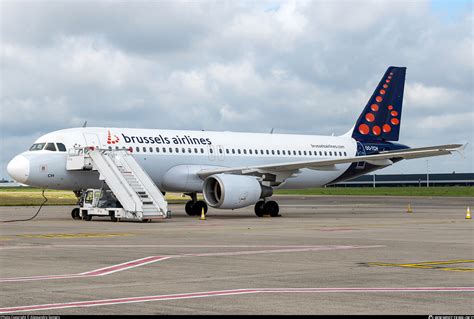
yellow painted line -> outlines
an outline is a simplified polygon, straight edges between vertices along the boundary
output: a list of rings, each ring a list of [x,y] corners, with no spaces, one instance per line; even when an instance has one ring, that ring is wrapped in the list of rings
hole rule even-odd
[[[105,238],[109,237],[128,236],[134,236],[134,234],[126,233],[71,233],[67,233],[63,234],[59,233],[59,234],[52,233],[50,234],[30,234],[16,235],[17,237],[28,238]]]
[[[10,240],[13,239],[7,236],[0,236],[0,241],[3,240]]]
[[[474,260],[450,260],[448,261],[439,261],[425,262],[421,262],[415,264],[417,265],[435,265],[450,264],[467,263],[474,263]]]
[[[404,264],[388,263],[370,262],[366,264],[373,266],[380,266],[397,267],[410,268],[429,269],[433,269],[449,271],[470,272],[474,272],[474,268],[458,267],[441,267],[438,265],[448,265],[464,263],[474,263],[474,260],[451,260],[447,261],[440,261],[426,262],[418,263]]]

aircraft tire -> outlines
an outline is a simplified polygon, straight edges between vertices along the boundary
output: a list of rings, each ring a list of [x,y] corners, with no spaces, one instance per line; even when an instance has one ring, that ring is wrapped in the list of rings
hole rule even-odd
[[[201,215],[202,210],[204,207],[204,213],[206,216],[208,209],[208,207],[206,202],[202,201],[198,201],[193,204],[192,209],[194,213],[194,214],[192,215],[197,216]]]
[[[264,215],[264,208],[265,202],[263,201],[258,201],[255,205],[254,209],[255,213],[258,217],[263,217]]]
[[[187,215],[192,216],[196,215],[195,214],[195,211],[193,209],[194,204],[193,201],[188,201],[185,206],[185,210],[187,214]]]
[[[269,214],[271,217],[275,217],[279,216],[279,205],[274,201],[269,201],[267,202],[266,202],[263,208],[264,208],[265,213]]]

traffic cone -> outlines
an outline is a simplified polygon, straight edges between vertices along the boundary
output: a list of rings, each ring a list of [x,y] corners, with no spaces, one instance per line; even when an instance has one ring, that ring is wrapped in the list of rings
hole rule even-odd
[[[203,207],[202,210],[200,220],[206,220],[205,210]]]
[[[470,209],[471,208],[467,207],[466,215],[465,219],[471,219],[471,216]]]
[[[412,213],[413,211],[410,204],[408,204],[407,211],[407,213]]]

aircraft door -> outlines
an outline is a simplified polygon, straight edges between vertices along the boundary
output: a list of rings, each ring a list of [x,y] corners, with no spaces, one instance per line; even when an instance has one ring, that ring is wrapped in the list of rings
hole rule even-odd
[[[214,161],[216,158],[216,148],[212,145],[208,145],[207,148],[208,152],[208,156],[211,161]]]
[[[217,151],[216,156],[218,160],[223,161],[225,158],[225,153],[224,149],[222,145],[218,145],[217,147]]]
[[[364,146],[359,142],[357,142],[357,151],[356,156],[365,156],[366,154]],[[356,169],[364,169],[365,167],[365,161],[361,161],[363,162],[357,162]]]
[[[90,147],[90,146],[94,146],[96,148],[100,148],[100,142],[99,138],[97,134],[88,133],[84,133],[85,142],[86,142],[85,146]]]

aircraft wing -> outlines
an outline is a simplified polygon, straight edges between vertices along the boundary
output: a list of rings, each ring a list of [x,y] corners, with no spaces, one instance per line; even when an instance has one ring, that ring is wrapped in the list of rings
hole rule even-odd
[[[450,154],[454,151],[460,151],[467,145],[457,144],[444,145],[407,149],[392,151],[381,152],[377,154],[361,156],[341,158],[318,160],[305,161],[270,164],[245,167],[206,169],[199,171],[198,174],[201,178],[205,178],[211,175],[222,173],[245,175],[276,174],[290,176],[299,169],[306,168],[317,170],[336,170],[336,164],[344,164],[364,161],[374,165],[384,166],[391,165],[395,159],[413,159]]]

